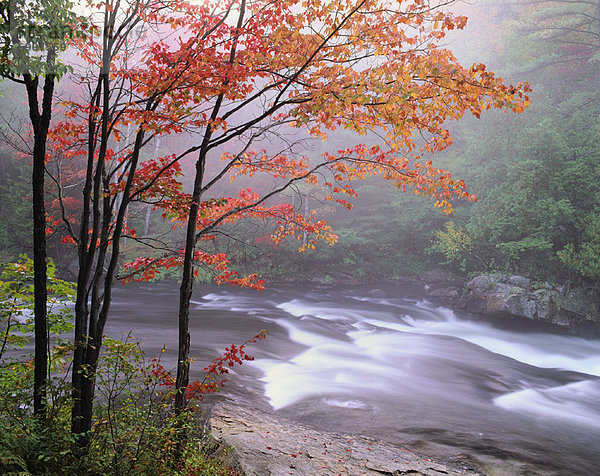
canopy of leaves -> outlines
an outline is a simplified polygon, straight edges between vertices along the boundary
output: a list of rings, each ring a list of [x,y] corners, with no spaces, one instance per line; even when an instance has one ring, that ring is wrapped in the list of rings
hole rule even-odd
[[[35,77],[50,74],[60,77],[68,70],[68,66],[56,60],[56,54],[66,49],[70,38],[83,34],[84,26],[82,19],[73,12],[74,4],[69,0],[7,0],[0,3],[0,76],[7,77],[18,77],[28,74]]]
[[[419,0],[398,3],[379,0],[341,1],[214,1],[193,5],[182,2],[159,3],[150,1],[94,5],[89,19],[98,34],[88,39],[75,39],[73,43],[85,65],[78,69],[82,92],[93,90],[95,78],[89,75],[90,66],[110,72],[111,104],[98,104],[74,95],[64,104],[67,118],[53,129],[53,161],[78,164],[90,158],[90,122],[108,117],[107,132],[111,137],[110,147],[93,152],[105,171],[105,195],[127,194],[126,201],[151,203],[177,225],[185,220],[191,197],[182,186],[179,163],[199,150],[209,158],[203,183],[198,239],[209,243],[220,226],[243,219],[274,219],[273,242],[293,234],[302,240],[301,250],[313,247],[316,240],[336,241],[331,229],[315,215],[275,201],[281,191],[301,183],[319,184],[329,192],[323,197],[349,208],[356,193],[352,183],[377,174],[401,188],[434,198],[436,205],[450,212],[452,198],[472,198],[461,181],[455,181],[448,172],[433,165],[423,154],[447,148],[453,141],[444,123],[470,112],[477,117],[485,108],[500,107],[520,112],[529,104],[527,85],[509,86],[479,63],[464,68],[449,51],[439,46],[448,31],[463,28],[467,18],[450,13],[444,6]],[[133,262],[128,270],[148,279],[156,274],[155,269],[179,264],[181,255],[178,250],[165,256],[142,258]],[[324,147],[320,156],[301,152],[301,133],[324,140],[337,129],[344,129],[347,139],[341,147]],[[172,135],[183,137],[195,144],[152,157],[150,152],[138,163],[139,151],[153,140]],[[271,189],[259,191],[242,187],[230,195],[220,195],[221,182],[259,176],[271,177]],[[198,260],[216,269],[229,282],[224,256],[201,251]],[[62,221],[53,223],[77,241],[76,224],[64,209]],[[135,230],[127,229],[128,236],[140,240]]]

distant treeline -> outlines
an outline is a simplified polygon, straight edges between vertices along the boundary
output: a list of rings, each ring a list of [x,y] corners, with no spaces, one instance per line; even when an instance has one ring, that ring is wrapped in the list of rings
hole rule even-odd
[[[382,181],[356,187],[359,195],[352,213],[306,191],[300,209],[316,209],[330,223],[339,237],[338,244],[298,253],[298,242],[275,245],[269,238],[269,229],[263,224],[247,223],[230,236],[245,236],[244,241],[230,240],[226,233],[213,243],[215,249],[226,251],[237,267],[280,280],[318,277],[327,281],[342,277],[359,279],[395,278],[443,264],[463,273],[498,270],[514,272],[543,279],[596,281],[600,276],[600,47],[600,17],[590,2],[548,2],[541,0],[527,3],[490,1],[480,2],[466,12],[473,27],[471,40],[478,60],[490,65],[504,78],[530,81],[532,105],[521,115],[490,111],[480,119],[468,118],[450,127],[455,143],[435,160],[467,183],[469,191],[478,197],[477,203],[457,201],[453,215],[445,216],[427,199],[400,193]],[[0,156],[0,258],[8,259],[28,250],[30,214],[28,202],[29,165],[26,160],[15,161],[6,147]],[[162,237],[169,229],[158,213],[149,206],[130,209],[132,227],[154,230]],[[58,243],[49,250],[63,270],[76,256]],[[126,255],[136,256],[134,241],[124,246]],[[343,133],[331,137],[343,146]],[[177,229],[169,240],[181,239],[181,232]]]

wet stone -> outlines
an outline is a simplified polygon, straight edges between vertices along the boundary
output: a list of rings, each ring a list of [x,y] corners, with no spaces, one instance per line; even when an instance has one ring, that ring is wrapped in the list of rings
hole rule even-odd
[[[218,447],[217,453],[231,465],[248,476],[311,475],[346,475],[350,476],[375,475],[398,475],[409,474],[417,476],[462,475],[481,475],[482,473],[456,465],[438,462],[417,454],[405,448],[366,437],[318,431],[291,421],[275,414],[222,401],[212,408],[208,424],[211,435]]]

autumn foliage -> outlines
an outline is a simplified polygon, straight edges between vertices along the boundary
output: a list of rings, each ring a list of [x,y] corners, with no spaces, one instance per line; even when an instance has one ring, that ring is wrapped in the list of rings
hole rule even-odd
[[[452,198],[473,199],[462,181],[453,179],[450,173],[435,167],[426,154],[447,148],[453,141],[443,124],[470,112],[477,117],[485,108],[500,107],[519,112],[528,105],[527,85],[509,86],[480,64],[463,68],[451,52],[438,46],[448,31],[464,28],[467,18],[450,13],[443,6],[420,0],[402,2],[375,0],[251,1],[159,2],[148,1],[123,5],[110,2],[89,5],[95,12],[90,19],[114,16],[117,25],[137,14],[136,30],[118,30],[112,40],[116,49],[107,63],[101,23],[96,22],[95,36],[72,41],[81,63],[72,77],[82,95],[63,101],[65,118],[52,129],[53,150],[48,161],[78,159],[82,164],[91,159],[103,161],[103,195],[150,203],[177,227],[185,223],[192,195],[183,188],[180,164],[188,157],[204,152],[205,167],[197,229],[198,245],[211,240],[220,225],[246,218],[274,220],[273,241],[307,232],[312,238],[300,248],[313,247],[318,239],[334,244],[336,237],[324,221],[274,200],[278,193],[293,184],[304,182],[328,189],[327,198],[349,208],[356,194],[351,183],[379,174],[399,188],[434,198],[437,206],[450,213]],[[128,279],[151,279],[161,269],[181,264],[182,251],[175,250],[129,262],[123,274]],[[307,135],[325,140],[339,128],[356,142],[343,149],[328,150],[318,157],[284,144]],[[256,174],[272,176],[274,188],[262,194],[243,187],[235,196],[219,196],[218,183]],[[215,270],[219,281],[261,287],[256,277],[241,278],[227,271],[227,256],[200,251],[193,258]],[[93,89],[93,68],[107,72],[113,93],[106,104],[84,93]],[[53,226],[63,226],[71,237],[62,240],[78,242],[76,221],[71,216],[64,199],[63,221],[54,219]],[[168,154],[152,156],[152,143],[162,136],[171,146]],[[108,137],[106,150],[89,147],[102,133]],[[174,136],[185,136],[188,147],[177,147]],[[109,115],[105,131],[100,129],[102,114]],[[282,148],[265,147],[280,137]],[[125,235],[138,238],[135,230],[127,229]]]
[[[49,134],[47,169],[54,170],[51,230],[77,247],[79,265],[75,323],[73,434],[86,435],[91,426],[95,373],[109,312],[115,280],[151,280],[162,270],[181,266],[178,373],[176,384],[176,412],[182,411],[189,378],[189,311],[194,275],[200,265],[211,271],[217,282],[260,289],[264,282],[256,275],[241,276],[229,268],[229,257],[212,246],[224,227],[245,219],[272,223],[271,240],[275,243],[290,237],[299,238],[299,251],[313,248],[319,240],[333,245],[338,238],[328,224],[313,212],[282,201],[282,192],[320,186],[327,200],[352,209],[356,182],[378,175],[397,187],[432,199],[444,212],[451,213],[453,198],[473,200],[462,181],[434,165],[429,155],[453,143],[445,124],[469,112],[475,116],[492,107],[520,112],[529,104],[527,84],[507,85],[481,64],[463,68],[451,52],[440,46],[449,31],[463,28],[467,20],[448,11],[448,2],[368,0],[211,0],[195,3],[173,0],[112,1],[88,3],[87,35],[71,40],[72,71],[66,91],[60,95],[61,116]],[[162,213],[163,223],[185,230],[185,243],[144,236],[129,225],[128,214],[139,204]],[[145,247],[148,252],[124,264],[121,250],[125,238]],[[192,167],[193,183],[185,182],[183,171]]]
[[[253,361],[254,357],[246,353],[246,346],[255,343],[266,338],[268,332],[263,330],[241,345],[232,344],[226,348],[222,355],[214,359],[208,366],[203,369],[205,373],[202,380],[195,380],[188,385],[186,391],[186,396],[188,400],[201,400],[206,395],[219,392],[225,386],[230,369],[235,365],[240,365],[245,361]],[[161,362],[160,358],[156,357],[149,360],[149,367],[150,375],[172,396],[175,389],[175,379],[171,371],[165,369]]]

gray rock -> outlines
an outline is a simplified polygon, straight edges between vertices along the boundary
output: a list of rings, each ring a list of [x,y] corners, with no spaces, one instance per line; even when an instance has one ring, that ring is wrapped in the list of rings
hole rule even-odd
[[[578,287],[570,288],[565,286],[557,287],[552,287],[546,283],[534,283],[528,279],[517,276],[505,277],[493,275],[482,275],[474,278],[467,283],[467,295],[460,300],[458,306],[474,312],[478,312],[498,314],[508,314],[512,316],[538,320],[557,325],[573,328],[580,326],[600,326],[600,301],[596,293],[592,290]],[[531,287],[538,288],[532,291]]]
[[[529,294],[522,292],[515,292],[508,295],[505,299],[501,310],[509,313],[515,316],[522,316],[531,319],[536,318],[538,311],[537,301]]]
[[[597,320],[600,309],[597,297],[592,290],[577,287],[564,290],[561,296],[560,303],[563,310],[588,319]]]
[[[507,308],[506,302],[514,292],[513,286],[499,281],[496,276],[486,275],[482,275],[474,278],[467,283],[467,288],[468,294],[464,302],[464,306],[475,312],[484,312],[491,313],[510,312]]]
[[[531,280],[525,277],[516,275],[513,275],[508,278],[508,282],[511,284],[522,287],[527,287],[531,285]]]
[[[377,289],[377,288],[369,291],[368,295],[371,297],[378,298],[383,298],[387,297],[387,293],[381,289]]]
[[[506,286],[504,283],[501,283],[498,277],[491,275],[481,275],[474,278],[466,284],[467,290],[472,291],[478,294],[487,294],[491,292],[496,292],[499,284]]]
[[[243,472],[246,476],[317,475],[323,476],[332,475],[364,476],[371,475],[400,475],[404,474],[433,476],[446,475],[482,475],[478,472],[432,461],[403,448],[362,436],[351,436],[313,430],[274,414],[236,405],[229,402],[223,402],[213,407],[208,423],[209,429],[219,448],[218,453],[232,466]]]

